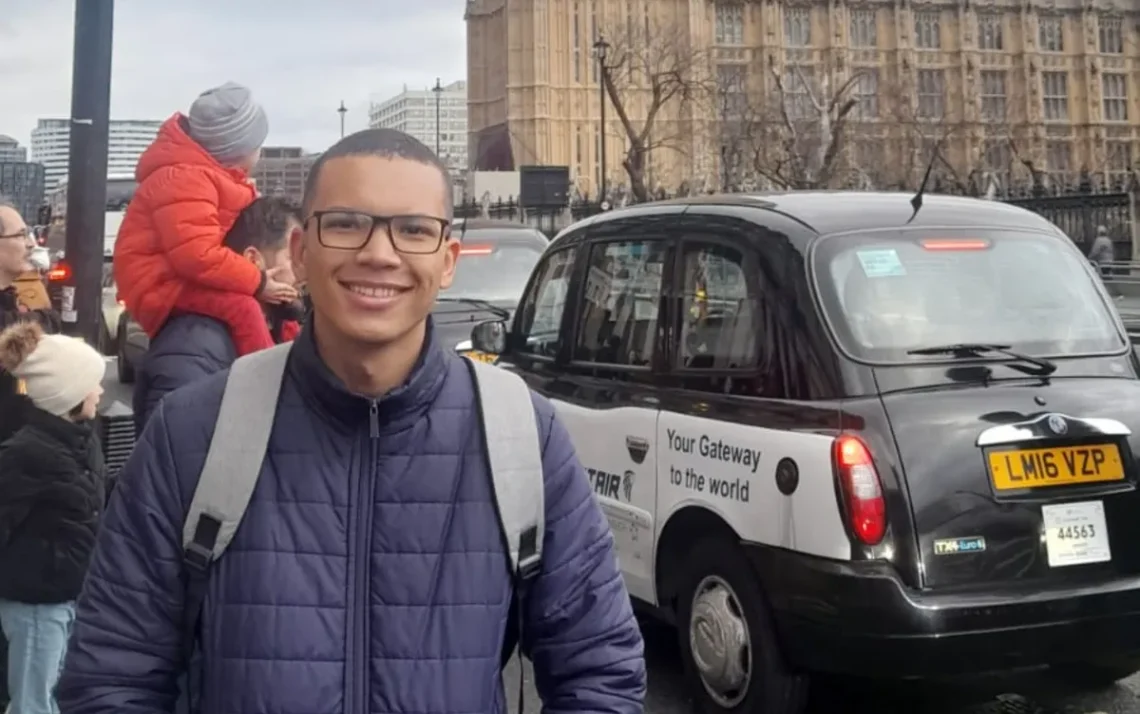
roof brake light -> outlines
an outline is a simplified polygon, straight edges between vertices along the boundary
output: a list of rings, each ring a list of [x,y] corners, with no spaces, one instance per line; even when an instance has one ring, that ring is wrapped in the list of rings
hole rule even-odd
[[[920,242],[924,249],[930,251],[972,251],[987,250],[990,246],[990,241],[981,239],[928,239]]]
[[[47,273],[47,277],[50,282],[63,282],[69,280],[71,277],[72,272],[68,264],[62,262],[59,263]]]
[[[461,247],[460,255],[488,255],[492,254],[494,250],[493,246],[487,245],[473,245]]]

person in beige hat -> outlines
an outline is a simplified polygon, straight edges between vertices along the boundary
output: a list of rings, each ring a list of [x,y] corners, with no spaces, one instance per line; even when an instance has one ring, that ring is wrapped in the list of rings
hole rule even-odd
[[[105,362],[100,354],[81,340],[61,335],[49,335],[36,323],[19,323],[0,332],[0,368],[19,380],[31,405],[24,425],[0,446],[0,625],[8,641],[8,683],[11,697],[10,714],[59,714],[53,693],[60,672],[74,614],[74,605],[86,573],[106,495],[105,472],[100,446],[91,426],[102,390]]]

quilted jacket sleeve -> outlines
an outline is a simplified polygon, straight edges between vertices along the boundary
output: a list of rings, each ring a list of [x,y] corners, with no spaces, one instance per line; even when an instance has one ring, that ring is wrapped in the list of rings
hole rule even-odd
[[[220,199],[218,188],[210,177],[194,169],[174,168],[155,192],[153,219],[162,250],[167,256],[174,271],[186,281],[214,289],[255,295],[261,287],[262,275],[256,266],[235,252],[223,246],[224,230],[220,223],[218,207]]]
[[[646,673],[642,638],[616,558],[612,531],[597,502],[565,428],[559,423],[549,402],[535,396],[536,412],[543,427],[546,516],[543,569],[528,593],[522,646],[533,661],[537,687],[546,714],[594,713],[641,714],[646,692]]]
[[[164,411],[160,408],[152,417],[122,473],[101,527],[83,590],[77,602],[77,611],[65,664],[56,691],[60,710],[69,714],[154,714],[173,712],[178,692],[177,679],[183,668],[180,621],[183,597],[181,582],[181,504]]]

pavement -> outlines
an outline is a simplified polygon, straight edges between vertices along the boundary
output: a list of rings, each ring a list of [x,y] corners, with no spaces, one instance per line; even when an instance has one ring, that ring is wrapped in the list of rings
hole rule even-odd
[[[821,681],[814,684],[809,714],[1140,714],[1140,674],[1101,692],[1081,693],[1065,690],[1041,676],[1027,676],[978,683],[937,686],[930,685],[872,684],[861,682]],[[645,710],[646,714],[693,714],[693,706],[686,690],[675,633],[672,629],[652,622],[644,622],[649,688]],[[131,386],[118,384],[113,359],[109,358],[103,406],[130,408]],[[513,660],[504,673],[504,684],[511,713],[518,712],[517,702],[520,671],[517,660]],[[530,666],[526,663],[522,671],[525,713],[538,714],[541,710]]]

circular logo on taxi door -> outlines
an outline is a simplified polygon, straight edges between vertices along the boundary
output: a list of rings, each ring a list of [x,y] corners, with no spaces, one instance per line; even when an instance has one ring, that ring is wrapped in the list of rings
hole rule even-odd
[[[1047,424],[1050,430],[1059,435],[1067,433],[1067,423],[1065,419],[1059,415],[1053,414],[1048,417]]]

